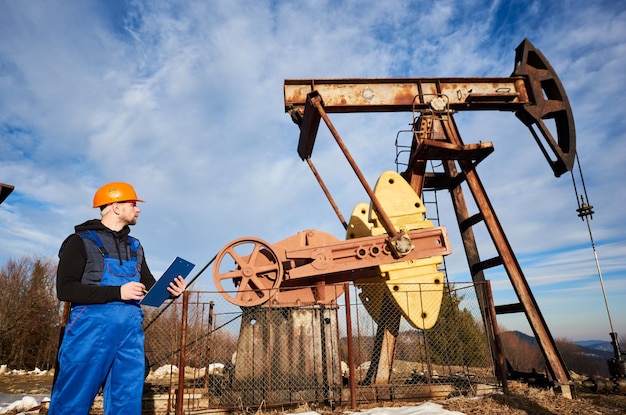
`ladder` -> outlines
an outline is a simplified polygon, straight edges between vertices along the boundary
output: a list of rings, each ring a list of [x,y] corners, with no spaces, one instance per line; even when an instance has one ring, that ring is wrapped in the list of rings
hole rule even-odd
[[[402,174],[419,195],[426,190],[449,189],[472,279],[476,283],[485,283],[484,270],[503,265],[519,301],[515,304],[501,305],[495,307],[496,314],[518,313],[523,312],[526,316],[547,364],[550,374],[561,389],[561,393],[567,397],[572,398],[571,378],[554,340],[550,332],[493,208],[476,170],[476,166],[494,150],[491,142],[467,145],[462,142],[451,112],[446,113],[423,114],[416,119],[414,129],[419,132],[414,139],[407,170]],[[484,224],[498,254],[490,259],[481,259],[473,229],[477,224]],[[468,187],[478,209],[478,213],[470,214],[462,187],[462,183]],[[443,163],[443,172],[427,173],[425,168],[428,161],[439,160]]]

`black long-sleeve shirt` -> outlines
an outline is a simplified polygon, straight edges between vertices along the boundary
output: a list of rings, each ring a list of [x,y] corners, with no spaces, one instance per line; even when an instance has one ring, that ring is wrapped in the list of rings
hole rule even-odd
[[[111,286],[89,285],[81,282],[87,259],[87,252],[82,238],[76,234],[72,234],[64,241],[59,254],[59,263],[57,271],[57,295],[59,300],[82,304],[98,304],[121,300],[120,286]],[[126,226],[118,232],[113,231],[104,226],[101,221],[93,219],[75,227],[76,232],[90,229],[111,232],[116,239],[125,239],[130,232],[130,228]],[[148,289],[156,282],[149,269],[144,255],[141,265],[140,280]]]

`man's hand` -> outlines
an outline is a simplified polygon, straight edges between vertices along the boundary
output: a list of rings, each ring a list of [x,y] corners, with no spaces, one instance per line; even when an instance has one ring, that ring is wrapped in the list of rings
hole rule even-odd
[[[173,282],[170,283],[167,289],[170,293],[172,296],[177,297],[182,294],[185,290],[186,286],[186,284],[182,276],[181,277],[180,275],[175,278]]]
[[[121,299],[125,301],[128,300],[141,300],[146,292],[145,285],[139,282],[128,282],[120,287]]]

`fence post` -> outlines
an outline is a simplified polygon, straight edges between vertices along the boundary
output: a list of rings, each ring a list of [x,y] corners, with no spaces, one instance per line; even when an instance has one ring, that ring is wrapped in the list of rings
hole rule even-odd
[[[185,357],[186,343],[187,321],[189,302],[189,291],[183,291],[183,300],[181,322],[180,348],[179,359],[179,371],[178,384],[175,415],[183,415],[184,392],[185,372]]]
[[[489,318],[490,328],[493,334],[494,343],[493,346],[493,354],[495,358],[495,362],[496,370],[501,381],[504,394],[508,394],[507,371],[504,356],[502,350],[501,340],[496,318],[496,311],[492,295],[491,284],[489,280],[485,280],[484,290],[484,294],[486,301],[483,303],[487,305],[486,311]]]
[[[349,379],[350,397],[352,410],[356,410],[356,392],[355,379],[354,356],[352,329],[351,309],[350,298],[350,285],[347,281],[344,285],[344,292],[346,307],[346,327],[347,337],[348,357]]]

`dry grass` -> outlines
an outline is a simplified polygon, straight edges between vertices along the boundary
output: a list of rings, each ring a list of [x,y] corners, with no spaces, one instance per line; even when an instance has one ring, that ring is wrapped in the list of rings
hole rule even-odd
[[[495,394],[477,398],[459,397],[437,402],[449,411],[456,411],[469,415],[609,415],[626,414],[626,395],[611,395],[595,394],[580,388],[578,390],[578,396],[574,399],[568,399],[550,390],[542,390],[517,382],[509,382],[509,394]],[[287,411],[291,413],[305,412],[314,410],[325,415],[334,415],[352,411],[348,408],[344,407],[331,410],[307,405],[300,408]],[[420,402],[413,403],[401,402],[395,403],[389,402],[358,406],[362,410],[378,407],[420,406]],[[264,414],[271,414],[278,415],[286,412],[266,409],[256,411],[255,415]]]
[[[447,410],[461,412],[468,415],[608,415],[626,414],[626,395],[608,395],[591,393],[581,388],[577,388],[578,396],[574,399],[568,399],[550,390],[544,390],[533,388],[519,382],[509,382],[509,394],[494,394],[478,398],[460,397],[438,402]],[[44,376],[30,375],[0,375],[0,392],[7,393],[35,393],[48,392],[53,377],[49,374]],[[304,405],[299,408],[288,410],[292,413],[299,412],[315,411],[327,415],[343,413],[351,410],[345,407],[337,407],[332,410],[312,405]],[[419,402],[413,403],[402,402],[394,403],[380,403],[361,405],[358,409],[367,409],[371,407],[385,407],[419,405]],[[261,407],[247,410],[247,414],[279,414],[287,412]]]
[[[540,415],[555,415],[559,414],[578,415],[592,415],[596,414],[609,415],[626,413],[626,396],[618,395],[607,395],[588,393],[582,389],[578,389],[578,396],[574,399],[568,399],[550,390],[541,390],[519,383],[511,383],[509,394],[490,395],[479,399],[461,398],[450,400],[443,404],[446,409],[462,412],[468,415],[523,415],[527,414]]]

